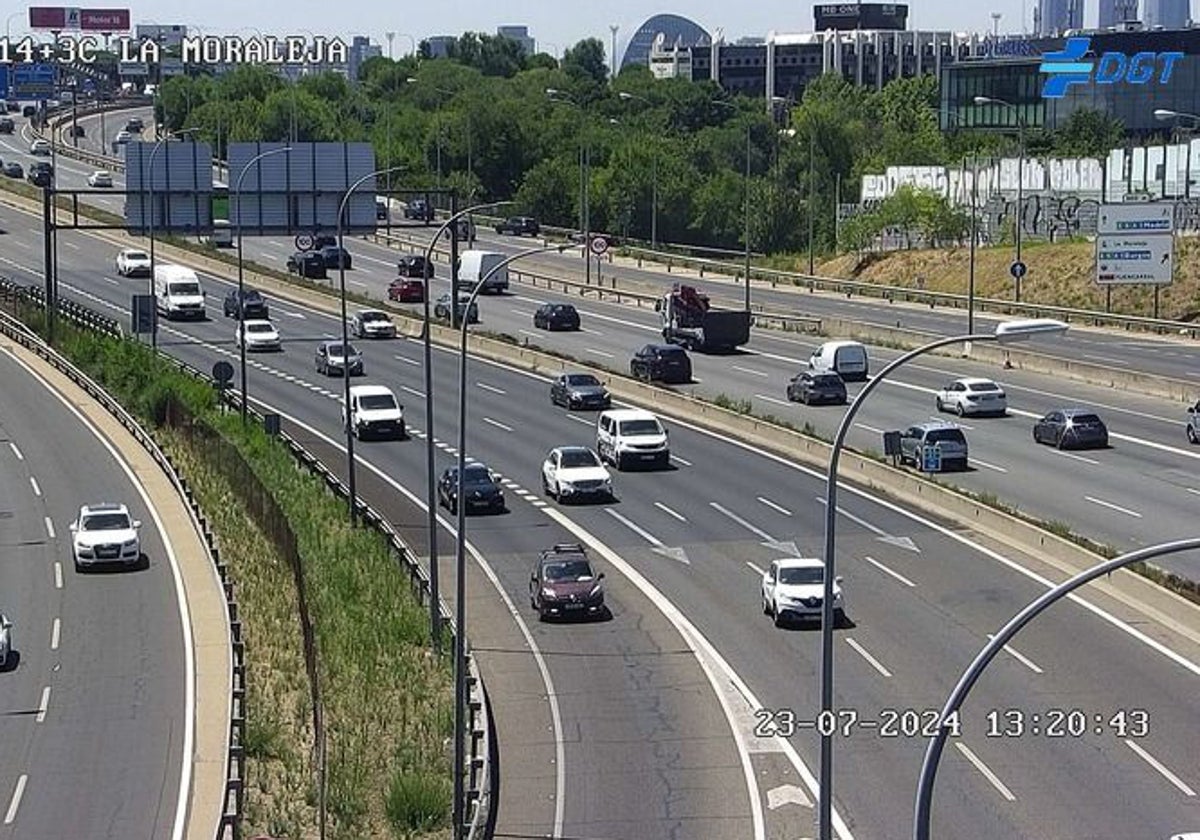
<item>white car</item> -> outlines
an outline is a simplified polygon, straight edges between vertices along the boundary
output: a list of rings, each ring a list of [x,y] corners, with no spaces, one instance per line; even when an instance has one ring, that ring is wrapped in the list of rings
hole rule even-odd
[[[12,653],[12,622],[2,613],[0,613],[0,670],[6,669],[9,664],[9,660]]]
[[[133,135],[128,130],[120,130],[117,134],[113,142],[116,145],[125,144],[129,142],[133,139]]]
[[[239,323],[235,333],[235,343],[240,349],[244,345],[247,351],[281,350],[281,337],[274,325],[269,320],[251,319]]]
[[[50,142],[44,139],[36,139],[30,144],[29,153],[33,155],[47,156],[51,154],[52,150]]]
[[[346,407],[343,402],[342,416],[343,427],[348,423],[357,439],[361,440],[369,436],[397,438],[403,440],[406,436],[406,431],[403,408],[391,390],[385,386],[373,385],[358,385],[350,387],[350,415],[347,419]]]
[[[394,338],[396,334],[396,328],[395,324],[387,313],[374,309],[366,309],[357,311],[352,319],[350,326],[351,333],[357,338]]]
[[[772,616],[777,627],[791,619],[814,618],[821,619],[824,578],[824,565],[821,560],[813,558],[791,558],[774,560],[763,575],[761,586],[762,607],[764,614]],[[841,587],[842,577],[835,577],[833,584],[835,625],[844,623],[844,598]]]
[[[117,254],[115,265],[118,275],[129,277],[149,277],[151,272],[151,261],[148,253],[139,249],[124,249]]]
[[[1006,394],[1002,387],[993,381],[985,378],[961,378],[949,383],[936,393],[935,406],[938,411],[953,411],[960,417],[972,414],[989,414],[1004,415],[1007,411]]]
[[[79,570],[99,564],[111,564],[138,565],[142,560],[138,530],[142,527],[140,521],[133,519],[125,505],[105,503],[81,506],[77,520],[70,524],[75,568]]]
[[[113,188],[113,177],[110,171],[104,170],[95,170],[87,179],[89,186],[96,188]]]
[[[544,492],[561,502],[583,498],[594,498],[613,499],[612,477],[595,452],[583,446],[565,446],[550,450],[542,466],[542,484]]]

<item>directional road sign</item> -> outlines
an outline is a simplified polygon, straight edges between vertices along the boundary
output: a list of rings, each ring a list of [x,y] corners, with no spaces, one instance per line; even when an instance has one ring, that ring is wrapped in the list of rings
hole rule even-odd
[[[1010,265],[1010,275],[1016,279],[1021,279],[1027,274],[1027,265],[1022,261],[1013,261]]]
[[[1097,223],[1097,233],[1101,235],[1124,234],[1170,234],[1174,232],[1175,205],[1171,202],[1148,202],[1141,203],[1107,204],[1100,207]]]
[[[1101,285],[1132,284],[1151,284],[1166,285],[1172,283],[1173,261],[1173,237],[1169,235],[1135,235],[1124,236],[1096,236],[1096,282]]]

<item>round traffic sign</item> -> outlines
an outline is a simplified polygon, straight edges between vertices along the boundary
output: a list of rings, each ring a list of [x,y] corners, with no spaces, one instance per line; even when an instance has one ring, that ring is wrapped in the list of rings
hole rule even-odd
[[[232,363],[222,360],[217,362],[213,365],[212,372],[214,380],[221,384],[226,384],[233,380],[234,370]]]
[[[608,240],[602,236],[595,236],[590,241],[589,248],[593,254],[599,256],[605,253],[608,248]]]
[[[1010,266],[1010,273],[1013,278],[1018,279],[1023,278],[1027,272],[1027,265],[1022,261],[1013,261]]]
[[[298,251],[307,251],[312,249],[315,244],[315,236],[308,234],[300,234],[295,237],[295,245]]]

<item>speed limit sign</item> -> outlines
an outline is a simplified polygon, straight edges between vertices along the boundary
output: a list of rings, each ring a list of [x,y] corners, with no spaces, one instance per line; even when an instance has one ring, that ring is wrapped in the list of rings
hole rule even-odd
[[[295,245],[298,251],[307,251],[312,249],[315,243],[315,237],[308,234],[300,234],[295,237]]]
[[[608,240],[602,236],[595,236],[590,240],[589,247],[590,250],[594,255],[599,256],[603,255],[608,249]]]

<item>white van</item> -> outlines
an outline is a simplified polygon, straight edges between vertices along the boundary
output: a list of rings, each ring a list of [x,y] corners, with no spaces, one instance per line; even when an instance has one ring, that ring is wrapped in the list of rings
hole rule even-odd
[[[206,319],[205,302],[205,295],[195,271],[183,266],[172,264],[156,264],[154,271],[154,287],[157,310],[168,319],[181,319],[190,318],[202,320]]]
[[[356,439],[363,439],[368,436],[389,437],[404,439],[406,435],[403,407],[389,387],[377,385],[356,385],[349,388],[350,404],[350,413],[349,422]],[[345,404],[341,414],[343,425],[347,422]]]
[[[668,432],[653,413],[640,409],[613,409],[602,412],[597,422],[597,451],[602,461],[611,463],[620,471],[633,464],[654,464],[663,468],[669,466],[670,448]]]
[[[208,240],[214,247],[225,248],[234,246],[234,240],[232,228],[228,220],[222,219],[213,219],[213,230],[211,235]]]
[[[839,374],[846,381],[866,381],[869,374],[869,362],[865,346],[857,341],[841,340],[825,342],[814,351],[809,361],[810,370],[821,373],[832,372]]]
[[[478,250],[465,250],[460,257],[457,274],[460,289],[470,291],[498,264],[507,259],[507,255],[497,252]],[[509,280],[506,266],[494,272],[488,278],[481,293],[498,293],[509,289]]]

